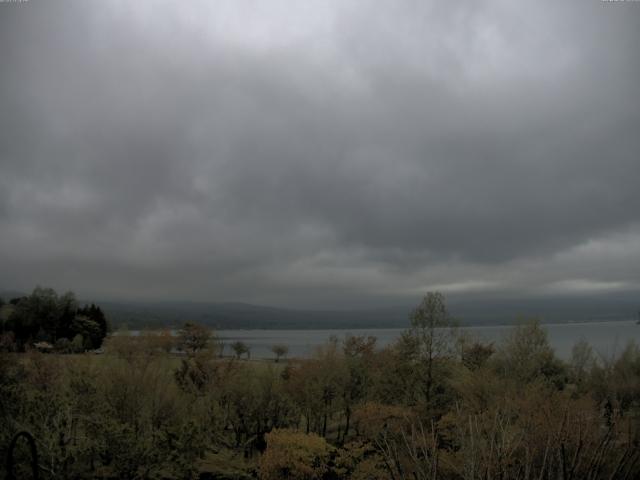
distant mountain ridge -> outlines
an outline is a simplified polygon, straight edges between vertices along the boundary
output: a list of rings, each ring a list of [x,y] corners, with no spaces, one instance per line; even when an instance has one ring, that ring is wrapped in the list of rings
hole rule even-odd
[[[315,310],[291,309],[240,303],[154,302],[100,302],[114,326],[125,324],[130,328],[176,327],[187,321],[193,321],[219,329],[320,329],[408,328],[411,306],[399,306],[352,310]],[[628,320],[636,318],[639,301],[634,297],[628,298],[579,298],[485,300],[451,301],[449,305],[452,316],[462,325],[478,325],[509,324],[534,317],[545,323]]]
[[[135,303],[113,302],[100,302],[114,326],[125,324],[129,328],[169,326],[176,327],[187,321],[197,322],[219,329],[303,329],[342,328],[378,328],[402,326],[407,324],[408,313],[405,309],[391,308],[344,311],[300,310],[256,305],[244,303],[206,303],[184,302]]]
[[[114,328],[125,325],[131,329],[156,328],[175,328],[187,321],[201,323],[217,329],[345,329],[404,328],[409,326],[409,315],[414,305],[400,305],[385,307],[348,310],[344,309],[324,310],[284,308],[237,302],[146,301],[125,301],[86,299],[79,297],[80,304],[95,302],[102,307]],[[640,296],[635,292],[627,292],[623,294],[582,297],[513,298],[505,299],[467,299],[456,297],[446,298],[451,314],[461,325],[486,325],[511,324],[526,318],[538,318],[544,323],[555,323],[624,320],[636,320],[640,309]],[[0,296],[5,301],[25,294],[16,291],[6,290]]]

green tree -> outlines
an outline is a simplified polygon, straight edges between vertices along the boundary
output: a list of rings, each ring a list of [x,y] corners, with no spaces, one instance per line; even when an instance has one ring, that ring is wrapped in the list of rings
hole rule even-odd
[[[79,353],[85,350],[85,342],[83,336],[80,334],[76,334],[78,335],[75,335],[71,343],[71,348],[74,353]]]
[[[231,347],[235,354],[238,359],[240,359],[242,355],[247,354],[248,359],[250,355],[250,350],[248,346],[244,342],[240,341],[236,341],[231,344]]]
[[[183,326],[178,333],[178,345],[180,349],[192,354],[209,347],[213,338],[213,335],[210,329],[202,325],[188,322]]]
[[[94,341],[94,348],[100,348],[102,341],[110,331],[110,325],[104,313],[100,307],[92,303],[91,305],[85,305],[84,307],[77,310],[76,315],[87,317],[98,325],[100,332],[99,341]]]
[[[453,320],[447,309],[444,296],[438,292],[428,292],[417,307],[413,311],[410,316],[411,327],[403,337],[408,352],[416,357],[418,370],[425,370],[419,374],[422,378],[423,391],[427,406],[432,402],[436,364],[440,359],[453,355],[453,342],[455,333]]]
[[[45,340],[54,344],[61,338],[73,339],[78,333],[85,338],[87,348],[98,348],[101,344],[108,331],[108,323],[101,309],[94,305],[90,307],[79,308],[75,296],[72,292],[67,292],[60,296],[51,288],[36,287],[30,295],[17,299],[10,315],[4,326],[5,331],[12,331],[20,349],[37,339]]]
[[[27,343],[31,342],[36,336],[41,328],[54,342],[59,337],[58,332],[60,328],[60,317],[59,300],[55,291],[50,288],[35,287],[31,295],[21,298],[17,303],[6,324],[6,329],[14,332],[16,340],[21,348]]]
[[[81,335],[85,341],[85,347],[88,349],[92,349],[99,348],[102,343],[103,336],[101,327],[97,322],[86,316],[82,315],[78,315],[74,317],[69,329],[74,336]]]
[[[538,320],[534,319],[513,328],[507,336],[501,349],[497,351],[496,359],[499,370],[503,375],[521,382],[531,382],[537,379],[547,379],[559,387],[566,381],[563,365],[555,356],[553,350],[548,342],[546,330],[541,327]]]
[[[280,358],[287,355],[289,350],[289,347],[285,345],[281,344],[277,344],[272,346],[271,350],[276,356],[275,362],[279,362]]]

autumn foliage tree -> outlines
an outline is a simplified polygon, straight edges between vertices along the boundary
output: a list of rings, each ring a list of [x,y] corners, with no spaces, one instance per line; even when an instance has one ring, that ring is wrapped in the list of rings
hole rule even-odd
[[[323,438],[314,434],[306,434],[295,431],[283,429],[285,430],[274,430],[266,436],[267,448],[260,461],[259,476],[260,480],[321,480],[328,469],[331,448]]]

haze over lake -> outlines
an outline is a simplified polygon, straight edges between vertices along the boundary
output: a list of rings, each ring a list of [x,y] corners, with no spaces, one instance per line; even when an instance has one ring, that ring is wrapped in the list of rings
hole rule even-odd
[[[252,358],[273,358],[271,347],[276,344],[283,344],[289,346],[289,357],[309,357],[317,347],[325,343],[333,336],[342,339],[349,335],[367,336],[371,335],[377,337],[377,347],[382,347],[396,340],[405,329],[394,328],[382,329],[373,329],[341,330],[331,329],[313,330],[223,330],[216,332],[225,345],[225,354],[230,354],[229,344],[238,340],[245,342],[250,348]],[[558,356],[564,359],[570,358],[573,346],[580,340],[586,340],[598,355],[606,359],[621,352],[631,340],[640,343],[640,326],[633,320],[628,321],[551,324],[542,326],[547,330],[549,342]],[[495,325],[497,326],[477,326],[461,327],[460,330],[482,341],[499,343],[515,326]]]

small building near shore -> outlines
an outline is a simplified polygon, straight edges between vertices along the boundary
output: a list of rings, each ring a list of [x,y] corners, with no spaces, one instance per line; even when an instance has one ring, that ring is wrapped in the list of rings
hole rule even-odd
[[[34,348],[41,352],[49,352],[53,351],[53,345],[48,342],[44,341],[39,341],[41,342],[35,342],[33,345]]]

